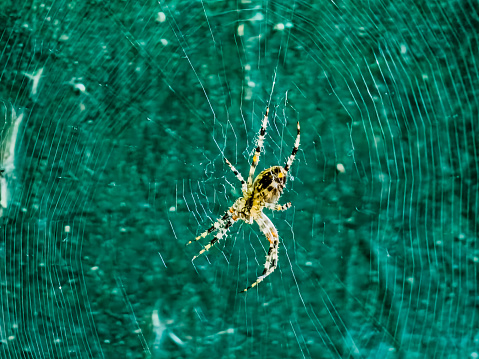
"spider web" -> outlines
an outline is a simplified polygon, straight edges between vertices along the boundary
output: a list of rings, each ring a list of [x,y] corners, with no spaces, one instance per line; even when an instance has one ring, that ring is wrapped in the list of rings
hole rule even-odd
[[[471,1],[348,1],[312,2],[268,1],[210,2],[129,0],[113,2],[91,1],[27,1],[1,4],[0,85],[2,119],[1,143],[2,175],[1,181],[0,356],[7,358],[214,357],[375,358],[478,357],[478,184],[477,128],[478,98],[477,31],[479,20],[477,5]],[[192,263],[191,258],[202,248],[198,242],[186,248],[184,244],[209,227],[241,195],[241,186],[222,158],[226,156],[246,178],[262,117],[267,106],[272,110],[258,170],[284,164],[294,144],[296,120],[301,123],[301,144],[280,203],[293,202],[286,212],[265,211],[278,230],[280,241],[278,269],[248,294],[238,294],[262,273],[268,243],[256,225],[234,224],[227,238]]]

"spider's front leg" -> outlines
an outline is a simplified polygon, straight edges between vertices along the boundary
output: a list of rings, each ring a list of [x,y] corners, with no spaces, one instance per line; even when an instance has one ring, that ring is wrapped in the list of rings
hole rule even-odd
[[[202,233],[193,240],[191,240],[185,244],[187,246],[195,241],[197,241],[202,238],[204,238],[215,230],[221,227],[224,222],[225,221],[226,221],[229,216],[229,214],[227,211],[223,216],[214,223],[213,224],[210,228]]]
[[[276,228],[274,226],[267,216],[262,212],[260,218],[256,220],[262,232],[263,232],[270,243],[269,251],[266,256],[266,260],[263,271],[262,275],[258,277],[256,281],[248,287],[239,293],[245,292],[259,284],[277,268],[278,258],[278,253],[279,239]]]
[[[207,230],[195,238],[195,241],[200,240],[198,239],[204,238],[209,234],[216,230],[219,232],[216,235],[197,255],[192,258],[192,262],[193,261],[202,254],[207,251],[216,243],[222,238],[226,236],[227,232],[237,219],[237,217],[235,214],[234,205],[219,219]],[[186,245],[190,244],[194,241],[189,241]]]

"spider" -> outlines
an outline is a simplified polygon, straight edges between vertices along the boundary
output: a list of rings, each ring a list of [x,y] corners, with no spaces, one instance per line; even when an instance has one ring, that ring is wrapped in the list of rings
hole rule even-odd
[[[195,242],[217,230],[216,236],[191,260],[193,261],[209,249],[221,239],[225,238],[230,227],[238,220],[242,220],[249,224],[256,222],[270,244],[262,275],[258,277],[256,281],[240,293],[246,292],[260,283],[276,269],[278,261],[278,251],[279,239],[277,230],[271,221],[263,212],[264,208],[277,211],[282,211],[292,207],[290,202],[283,205],[277,204],[285,186],[288,172],[294,160],[300,144],[300,126],[297,122],[297,135],[292,153],[287,160],[285,166],[274,166],[264,170],[252,181],[263,146],[268,120],[269,108],[267,108],[260,130],[256,148],[253,157],[247,182],[230,162],[224,157],[225,161],[242,185],[242,197],[238,198],[222,217],[217,220],[210,228],[196,237]],[[192,244],[192,240],[185,245]]]

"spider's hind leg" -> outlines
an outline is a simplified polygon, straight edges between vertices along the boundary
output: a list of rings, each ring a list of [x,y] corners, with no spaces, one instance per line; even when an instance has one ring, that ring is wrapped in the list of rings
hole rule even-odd
[[[262,126],[261,126],[257,143],[257,146],[254,153],[251,166],[250,168],[249,175],[247,181],[247,183],[250,187],[253,183],[253,178],[256,167],[258,165],[259,159],[263,145],[264,139],[265,137],[269,114],[269,108],[267,108],[266,111],[265,115],[262,122]]]
[[[290,168],[294,160],[299,147],[300,141],[300,125],[298,121],[297,123],[297,135],[294,146],[292,152],[292,153],[289,157],[284,168],[287,171],[285,172],[289,171]]]
[[[239,171],[237,171],[235,167],[229,162],[227,158],[224,158],[224,159],[226,163],[230,168],[237,178],[241,183],[242,187],[242,191],[243,195],[246,193],[247,188],[247,184]]]

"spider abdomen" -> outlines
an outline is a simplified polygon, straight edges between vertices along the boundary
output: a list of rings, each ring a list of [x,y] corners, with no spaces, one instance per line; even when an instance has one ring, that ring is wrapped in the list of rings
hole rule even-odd
[[[253,187],[253,195],[255,199],[264,201],[264,203],[276,203],[281,195],[285,186],[287,177],[287,173],[282,166],[274,166],[263,171],[257,176],[254,182]]]

